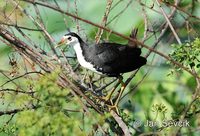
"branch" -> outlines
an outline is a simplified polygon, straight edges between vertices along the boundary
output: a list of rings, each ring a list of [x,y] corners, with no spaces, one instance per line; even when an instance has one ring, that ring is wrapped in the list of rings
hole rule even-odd
[[[176,5],[174,5],[170,3],[165,3],[166,5],[171,6],[179,10],[180,11],[181,11],[189,16],[189,17],[197,19],[200,21],[200,17],[193,15],[189,13],[183,9],[179,7]]]
[[[6,25],[7,26],[18,27],[18,28],[27,30],[32,31],[43,31],[40,29],[28,28],[29,27],[18,26],[17,24],[13,24],[5,23],[0,21],[0,24]]]
[[[32,71],[34,72],[27,72],[24,74],[16,77],[7,81],[0,86],[1,87],[2,87],[6,84],[15,80],[23,77],[30,74],[39,74],[44,75],[42,73],[37,71]]]
[[[121,126],[122,131],[123,131],[125,136],[131,136],[130,132],[127,125],[124,123],[121,117],[116,114],[118,113],[115,113],[112,109],[110,113],[111,114],[114,119],[115,119],[119,126],[120,128]]]
[[[179,37],[171,23],[168,17],[163,9],[158,1],[159,0],[156,0],[157,4],[159,7],[161,11],[169,26],[176,39],[179,44],[183,44],[182,43]]]
[[[130,6],[133,1],[131,0],[130,0],[124,8],[117,14],[106,23],[106,25],[108,25],[118,17],[123,13],[124,13],[129,6]],[[121,2],[121,1],[122,0],[118,1]],[[111,11],[113,9],[112,7]],[[113,5],[113,7],[114,7],[114,6]]]
[[[13,89],[8,88],[4,89],[0,89],[0,92],[12,92],[26,94],[34,94],[36,92],[31,91],[33,92],[20,91],[16,89]]]
[[[25,109],[13,109],[15,110],[5,111],[0,111],[0,116],[5,115],[10,115],[15,114],[24,110]]]
[[[27,107],[19,109],[15,109],[6,111],[0,111],[0,116],[5,115],[12,115],[22,111],[33,109],[36,109],[40,107],[38,106],[39,107],[35,106],[30,106],[32,107]]]
[[[113,0],[107,0],[107,3],[106,10],[103,17],[101,24],[101,26],[104,26],[105,28],[106,24],[108,18],[109,12],[110,14],[111,7]],[[96,39],[96,43],[99,43],[101,36],[103,33],[103,29],[98,29],[98,31],[95,38]]]
[[[52,36],[48,33],[43,24],[40,24],[40,23],[35,20],[37,19],[34,19],[34,17],[30,15],[25,11],[27,10],[25,10],[19,5],[19,1],[14,0],[10,1],[23,13],[38,27],[41,29],[44,34],[44,35],[47,40],[47,42],[48,40],[50,44],[49,44],[51,49],[58,59],[58,55],[53,45],[56,43],[54,43],[55,41]]]

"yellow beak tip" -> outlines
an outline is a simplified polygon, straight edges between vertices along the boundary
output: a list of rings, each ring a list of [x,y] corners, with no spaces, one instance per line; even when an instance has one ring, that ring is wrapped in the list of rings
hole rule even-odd
[[[62,41],[60,41],[60,43],[59,41],[55,47],[56,48],[62,45],[63,44],[65,43]]]

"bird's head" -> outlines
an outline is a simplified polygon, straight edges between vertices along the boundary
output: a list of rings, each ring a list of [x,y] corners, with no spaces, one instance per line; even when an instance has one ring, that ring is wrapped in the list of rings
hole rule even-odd
[[[62,37],[60,42],[56,45],[56,48],[61,46],[64,45],[71,45],[72,46],[77,44],[78,43],[82,42],[81,38],[75,33],[71,32],[67,34],[66,34]]]

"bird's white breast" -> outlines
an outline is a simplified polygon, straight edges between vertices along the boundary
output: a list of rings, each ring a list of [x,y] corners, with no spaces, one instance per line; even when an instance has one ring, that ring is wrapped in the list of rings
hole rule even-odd
[[[95,70],[94,65],[93,65],[85,60],[85,56],[84,58],[83,53],[79,43],[76,43],[73,47],[76,53],[78,62],[80,63],[80,65],[86,68],[98,73],[101,74],[101,73]]]

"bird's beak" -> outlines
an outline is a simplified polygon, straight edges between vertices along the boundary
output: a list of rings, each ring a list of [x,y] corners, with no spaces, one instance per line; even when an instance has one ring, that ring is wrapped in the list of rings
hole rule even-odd
[[[65,37],[62,37],[61,41],[57,43],[58,44],[54,47],[56,48],[66,43],[67,43],[67,41]]]

